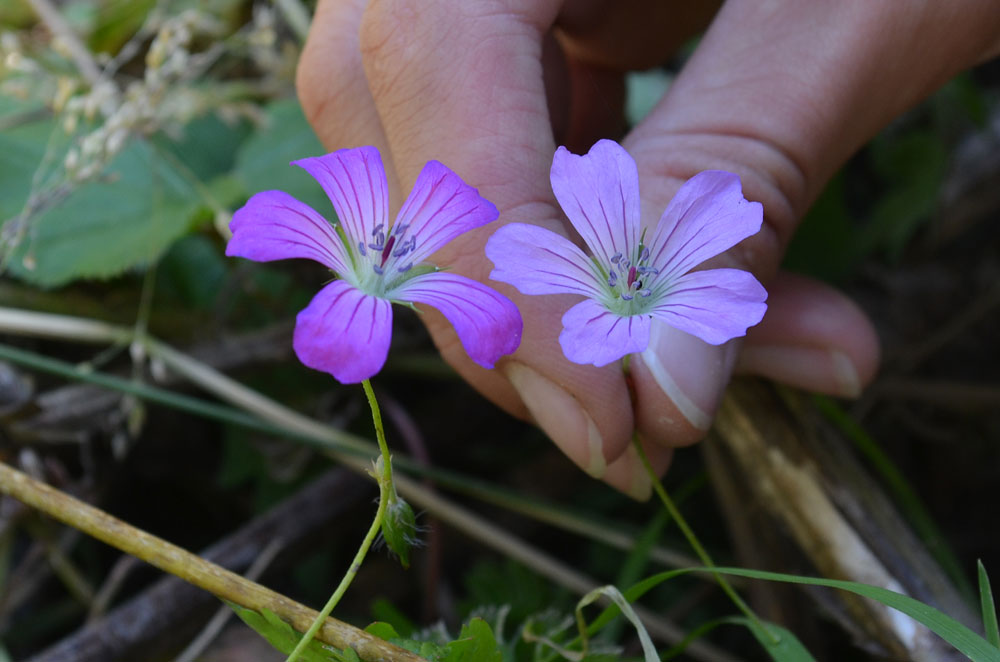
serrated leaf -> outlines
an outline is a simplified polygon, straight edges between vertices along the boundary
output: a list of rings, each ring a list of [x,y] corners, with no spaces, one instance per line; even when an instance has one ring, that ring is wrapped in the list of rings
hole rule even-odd
[[[502,662],[502,654],[491,629],[485,621],[478,618],[474,618],[462,628],[458,638],[447,645],[445,657],[441,658],[441,662]]]
[[[993,595],[989,579],[985,568],[981,560],[977,561],[978,577],[983,622],[987,641],[995,647],[1000,648],[1000,628],[998,625],[997,614]]]
[[[79,278],[107,278],[155,260],[178,238],[189,230],[195,213],[201,206],[201,200],[191,184],[169,163],[161,158],[149,143],[137,138],[108,166],[103,179],[82,186],[57,205],[30,220],[32,234],[14,249],[9,265],[11,272],[25,280],[46,287],[58,286]],[[24,257],[32,256],[33,268],[26,268]]]
[[[242,621],[263,637],[277,650],[287,655],[296,647],[302,635],[269,609],[259,612],[231,603],[227,603]],[[298,660],[302,662],[361,662],[356,652],[351,649],[343,651],[335,651],[318,641],[313,639],[299,655]]]

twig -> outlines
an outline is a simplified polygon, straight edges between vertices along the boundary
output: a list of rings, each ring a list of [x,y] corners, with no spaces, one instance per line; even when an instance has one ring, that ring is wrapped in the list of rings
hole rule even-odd
[[[62,39],[77,67],[86,80],[92,85],[98,82],[101,77],[101,71],[93,56],[54,6],[47,0],[28,0],[34,11],[56,37]]]
[[[223,599],[257,611],[270,610],[300,631],[304,631],[315,618],[316,612],[275,592],[205,560],[175,545],[151,535],[30,477],[0,462],[0,491],[108,544],[145,561]],[[340,649],[353,648],[363,660],[374,662],[421,662],[422,658],[343,622],[329,618],[317,634],[317,638]]]
[[[159,341],[146,337],[147,353],[162,360],[168,367],[208,392],[300,438],[307,437],[317,441],[323,440],[371,457],[375,454],[374,445],[346,432],[324,425],[274,401]],[[394,481],[399,492],[412,504],[428,511],[472,538],[523,564],[539,574],[582,596],[603,584],[573,569],[470,511],[427,489],[418,482],[404,475],[395,475]],[[10,323],[16,322],[21,333],[100,342],[129,342],[129,330],[98,322],[56,315],[0,308],[0,330],[16,330]],[[646,610],[636,607],[636,612],[654,635],[670,642],[680,641],[686,635],[681,627]],[[708,662],[725,662],[737,659],[710,644],[698,641],[690,645],[686,651],[691,658]],[[330,456],[358,473],[367,473],[370,466],[368,459],[328,450]],[[71,328],[88,331],[87,336],[60,335],[57,330]]]
[[[299,0],[275,0],[275,3],[288,24],[302,43],[306,41],[308,35],[310,24],[310,18],[308,12]]]

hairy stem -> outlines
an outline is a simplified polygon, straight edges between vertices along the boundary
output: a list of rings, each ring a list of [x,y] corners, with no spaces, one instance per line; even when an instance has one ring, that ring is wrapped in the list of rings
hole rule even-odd
[[[374,425],[381,454],[381,462],[375,465],[382,468],[381,475],[375,475],[379,488],[380,497],[377,511],[374,519],[348,570],[331,596],[310,627],[287,658],[285,662],[294,662],[309,643],[340,600],[354,579],[379,531],[389,502],[393,494],[391,464],[379,407],[369,380],[365,379],[362,383],[371,409]]]

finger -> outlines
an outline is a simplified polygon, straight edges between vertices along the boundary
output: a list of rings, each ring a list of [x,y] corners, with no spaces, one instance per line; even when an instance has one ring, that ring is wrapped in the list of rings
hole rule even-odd
[[[376,106],[405,189],[428,159],[435,158],[448,165],[498,207],[502,222],[527,221],[564,233],[563,218],[550,189],[549,173],[554,147],[541,64],[543,37],[557,14],[557,3],[526,0],[505,4],[509,12],[491,12],[492,3],[456,3],[437,0],[375,0],[364,15],[361,44],[364,64]],[[534,419],[573,461],[596,477],[604,475],[608,461],[619,456],[628,443],[633,426],[628,391],[620,372],[611,367],[600,369],[568,363],[557,341],[563,312],[570,306],[571,297],[524,297],[510,287],[490,282],[518,304],[525,322],[521,348],[494,371],[486,371],[468,360],[444,319],[430,313],[423,316],[443,356],[473,385],[510,411]],[[486,283],[492,266],[482,250],[497,224],[463,236],[434,257],[455,271]]]
[[[812,391],[842,397],[858,397],[863,386],[873,378],[879,361],[879,347],[877,335],[869,320],[856,304],[829,286],[805,277],[781,271],[769,286],[769,309],[763,321],[750,331],[736,367],[739,372],[756,374]]]
[[[618,458],[610,464],[604,479],[608,484],[638,501],[645,501],[652,495],[652,479],[634,446],[630,444]],[[662,476],[668,469],[673,458],[674,449],[662,445],[642,440],[640,442],[656,476]]]
[[[371,95],[362,65],[359,44],[359,30],[367,0],[320,0],[317,7],[296,73],[296,89],[305,114],[323,145],[330,150],[368,145],[376,147],[381,152],[389,185],[390,200],[399,200],[399,185],[383,129]]]

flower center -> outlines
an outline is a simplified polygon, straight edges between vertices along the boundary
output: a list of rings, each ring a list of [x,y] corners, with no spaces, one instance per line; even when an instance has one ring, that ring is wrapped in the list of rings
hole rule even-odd
[[[647,306],[644,300],[651,296],[650,282],[660,270],[648,264],[650,253],[649,249],[640,244],[636,255],[631,257],[618,253],[610,258],[611,263],[607,269],[607,284],[609,288],[609,297],[606,304],[609,309],[621,315],[631,315],[644,313]]]
[[[357,276],[359,288],[373,295],[380,296],[404,279],[400,274],[408,272],[413,266],[413,262],[404,260],[406,256],[416,249],[416,237],[406,238],[407,224],[390,227],[387,234],[382,223],[372,230],[369,242],[359,241],[357,245],[357,251],[359,255]]]

